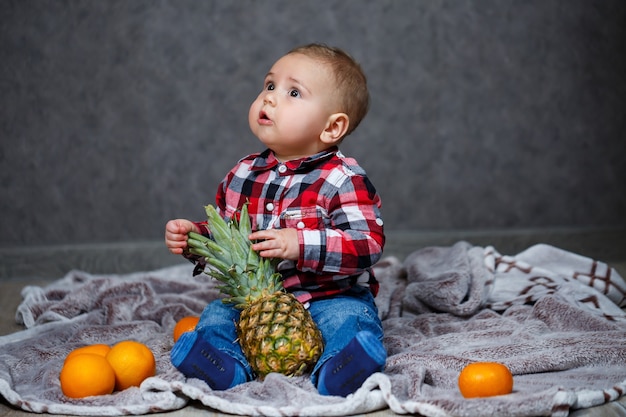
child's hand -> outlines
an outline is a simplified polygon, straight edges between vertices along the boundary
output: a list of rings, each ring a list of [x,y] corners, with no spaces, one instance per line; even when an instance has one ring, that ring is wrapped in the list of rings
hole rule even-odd
[[[172,254],[182,254],[184,249],[187,245],[187,234],[192,231],[199,233],[200,231],[194,223],[185,219],[175,219],[167,222],[165,229],[165,244]]]
[[[299,257],[300,253],[297,230],[292,228],[284,229],[271,229],[254,232],[249,236],[249,240],[260,240],[252,245],[252,249],[258,252],[261,257],[272,258],[277,258],[297,261]]]

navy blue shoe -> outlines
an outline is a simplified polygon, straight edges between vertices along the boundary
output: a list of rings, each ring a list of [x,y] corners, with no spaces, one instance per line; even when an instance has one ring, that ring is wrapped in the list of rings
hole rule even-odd
[[[212,345],[201,337],[195,331],[187,332],[182,334],[172,349],[170,356],[172,364],[182,373],[189,378],[197,378],[203,380],[214,390],[226,390],[247,381],[246,373],[243,367],[238,361],[227,354],[218,350]]]
[[[356,391],[370,375],[383,370],[386,360],[386,352],[381,341],[368,331],[361,331],[335,356],[327,361],[320,370],[317,387],[320,394],[327,395],[346,396]]]

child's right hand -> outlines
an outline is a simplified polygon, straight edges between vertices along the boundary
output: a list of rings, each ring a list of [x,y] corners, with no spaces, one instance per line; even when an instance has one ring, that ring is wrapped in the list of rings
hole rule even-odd
[[[191,221],[184,219],[175,219],[167,222],[165,229],[165,243],[170,252],[174,254],[182,254],[185,247],[187,247],[187,236],[189,232],[193,231],[200,234],[199,228]]]

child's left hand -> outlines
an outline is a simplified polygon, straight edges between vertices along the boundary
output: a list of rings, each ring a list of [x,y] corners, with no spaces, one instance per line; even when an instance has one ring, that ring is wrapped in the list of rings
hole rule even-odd
[[[277,258],[295,261],[298,260],[300,253],[297,230],[293,228],[288,228],[284,229],[270,229],[253,232],[249,237],[250,240],[258,240],[259,242],[253,244],[252,249],[258,252],[261,257],[270,258]]]

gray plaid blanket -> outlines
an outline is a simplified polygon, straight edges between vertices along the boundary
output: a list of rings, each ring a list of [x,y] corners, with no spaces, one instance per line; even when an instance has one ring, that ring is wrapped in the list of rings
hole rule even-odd
[[[0,394],[13,405],[29,412],[84,415],[146,414],[182,408],[190,401],[197,401],[216,410],[230,414],[281,416],[285,415],[332,416],[357,414],[387,408],[399,414],[416,413],[426,416],[499,416],[566,415],[573,409],[589,407],[618,399],[626,389],[626,318],[624,312],[626,285],[617,272],[606,264],[546,245],[536,245],[515,256],[502,256],[492,247],[477,247],[461,241],[452,247],[430,247],[415,251],[403,261],[388,256],[375,267],[382,286],[377,301],[385,330],[385,344],[389,354],[385,372],[372,375],[357,392],[346,398],[320,396],[307,377],[289,378],[273,373],[263,381],[253,381],[222,392],[213,391],[200,380],[187,380],[169,363],[173,326],[183,315],[199,314],[207,303],[219,296],[213,280],[204,275],[192,278],[192,264],[124,275],[92,275],[75,270],[47,287],[24,287],[16,318],[27,329],[0,338]],[[58,377],[65,355],[76,347],[93,343],[111,343],[130,338],[148,344],[157,358],[157,374],[138,387],[109,395],[82,399],[67,399],[60,391]],[[460,370],[472,361],[498,361],[507,365],[514,375],[514,392],[510,395],[469,400],[462,397],[456,383]]]

